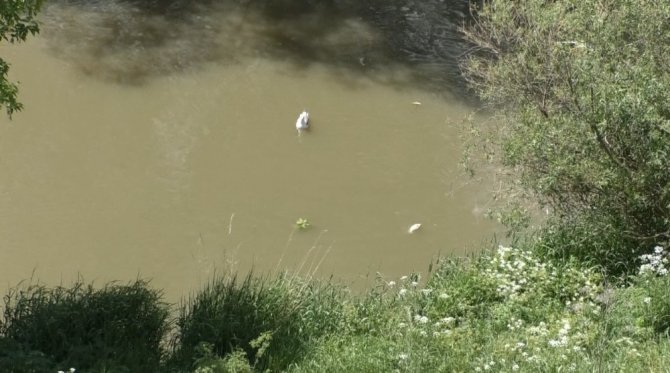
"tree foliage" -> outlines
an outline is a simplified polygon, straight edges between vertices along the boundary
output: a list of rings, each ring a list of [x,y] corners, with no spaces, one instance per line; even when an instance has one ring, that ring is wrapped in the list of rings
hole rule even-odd
[[[529,0],[523,1],[489,0],[478,12],[476,21],[464,31],[475,47],[463,67],[470,83],[485,101],[504,114],[495,129],[495,156],[515,173],[519,185],[555,213],[544,235],[553,239],[553,250],[562,254],[579,255],[606,265],[610,270],[623,271],[642,252],[670,240],[670,88],[670,3],[647,0]]]
[[[37,13],[41,6],[43,0],[2,0],[0,3],[0,42],[7,42],[12,43],[24,41],[30,35],[34,35],[40,30],[37,21],[35,20]],[[18,89],[16,85],[8,80],[9,64],[0,57],[0,107],[4,106],[9,116],[14,112],[22,109],[22,104],[17,101],[17,93]]]

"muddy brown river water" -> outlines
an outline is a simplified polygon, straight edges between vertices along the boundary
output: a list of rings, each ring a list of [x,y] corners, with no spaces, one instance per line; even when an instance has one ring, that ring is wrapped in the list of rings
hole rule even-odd
[[[282,50],[277,38],[270,40],[271,27],[249,14],[210,11],[192,15],[205,18],[196,37],[210,39],[196,51],[184,35],[149,47],[144,37],[121,48],[114,43],[125,36],[114,29],[129,9],[103,10],[56,4],[47,9],[41,35],[17,46],[0,45],[0,54],[11,63],[11,80],[20,81],[20,98],[26,108],[12,117],[0,116],[0,284],[4,289],[28,278],[48,284],[67,284],[79,277],[98,283],[148,278],[172,300],[197,287],[217,272],[290,270],[304,275],[333,276],[353,286],[378,272],[390,279],[414,271],[425,273],[433,257],[472,250],[490,238],[496,227],[482,216],[489,200],[488,183],[471,183],[458,169],[461,153],[458,124],[472,109],[452,94],[401,83],[411,79],[411,68],[389,64],[375,65],[372,50],[377,35],[355,20],[348,20],[315,42],[343,46],[358,46],[351,51],[352,65],[346,68],[314,58],[307,63],[265,52],[269,46]],[[298,137],[294,120],[304,108],[311,113],[311,130]],[[138,19],[137,24],[160,26],[160,18]],[[306,230],[295,228],[297,219],[306,218],[312,226]],[[206,50],[191,65],[183,52],[198,53]],[[407,228],[418,222],[423,226],[411,235]],[[207,21],[230,26],[206,29]],[[185,35],[186,24],[176,30]]]

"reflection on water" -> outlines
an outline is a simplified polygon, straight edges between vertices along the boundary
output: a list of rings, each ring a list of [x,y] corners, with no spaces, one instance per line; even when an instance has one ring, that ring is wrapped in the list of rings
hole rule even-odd
[[[43,14],[43,31],[52,52],[93,77],[128,84],[142,84],[149,77],[198,68],[207,63],[229,64],[244,63],[246,59],[261,57],[289,62],[296,67],[307,67],[318,64],[345,70],[347,75],[364,74],[369,78],[378,77],[389,83],[455,90],[459,95],[464,87],[458,71],[458,61],[466,49],[458,29],[465,21],[470,1],[463,0],[405,1],[375,0],[327,1],[293,0],[274,1],[248,0],[244,1],[126,0],[107,1],[91,0],[53,0]],[[389,69],[400,66],[412,67],[400,75],[388,75]]]
[[[485,185],[469,186],[456,169],[461,155],[456,124],[471,110],[460,101],[422,88],[415,78],[426,71],[392,60],[384,30],[346,14],[317,30],[323,21],[300,13],[300,28],[289,29],[292,19],[268,15],[267,8],[192,5],[175,21],[172,8],[141,9],[130,2],[61,2],[48,6],[41,36],[23,45],[0,48],[12,65],[12,78],[21,81],[21,98],[27,108],[12,120],[0,119],[0,281],[12,285],[36,271],[36,277],[48,283],[68,282],[80,274],[87,280],[103,281],[149,277],[173,299],[206,280],[214,271],[286,268],[353,281],[378,271],[392,277],[414,270],[424,271],[433,256],[461,250],[484,241],[494,227],[480,215],[488,197]],[[310,110],[312,130],[298,138],[294,119],[304,109]],[[294,226],[297,219],[308,218],[312,227],[302,232]],[[423,227],[411,236],[406,230],[416,222]]]

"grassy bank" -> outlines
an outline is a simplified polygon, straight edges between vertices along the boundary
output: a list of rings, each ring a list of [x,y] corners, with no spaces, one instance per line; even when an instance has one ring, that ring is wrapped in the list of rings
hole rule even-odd
[[[0,329],[0,370],[4,372],[55,372],[73,367],[82,372],[223,372],[280,371],[297,372],[376,372],[579,371],[664,371],[670,362],[670,346],[667,335],[670,324],[670,282],[666,274],[666,251],[659,247],[640,259],[640,274],[614,282],[601,276],[600,272],[574,261],[554,262],[542,260],[531,249],[501,247],[474,257],[441,261],[427,281],[420,281],[417,274],[394,279],[382,279],[364,295],[353,295],[344,288],[328,282],[304,281],[291,277],[220,277],[178,305],[169,306],[161,301],[161,293],[142,280],[128,285],[111,284],[99,289],[79,283],[66,288],[21,287],[4,296],[4,316]]]

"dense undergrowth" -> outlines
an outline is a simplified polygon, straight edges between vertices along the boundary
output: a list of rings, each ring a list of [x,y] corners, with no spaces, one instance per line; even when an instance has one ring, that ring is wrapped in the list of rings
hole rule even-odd
[[[658,246],[640,259],[640,272],[618,282],[611,282],[594,268],[588,268],[575,261],[546,261],[529,248],[500,247],[470,258],[443,259],[425,282],[415,274],[395,279],[380,279],[365,295],[352,295],[347,289],[328,282],[304,281],[294,277],[219,277],[179,305],[169,306],[162,301],[161,293],[142,280],[128,285],[110,284],[99,289],[79,282],[69,287],[22,286],[5,295],[4,316],[0,329],[0,370],[4,372],[56,372],[74,368],[81,372],[226,372],[278,371],[297,372],[434,372],[518,371],[523,372],[662,371],[670,362],[670,298],[666,251]]]

